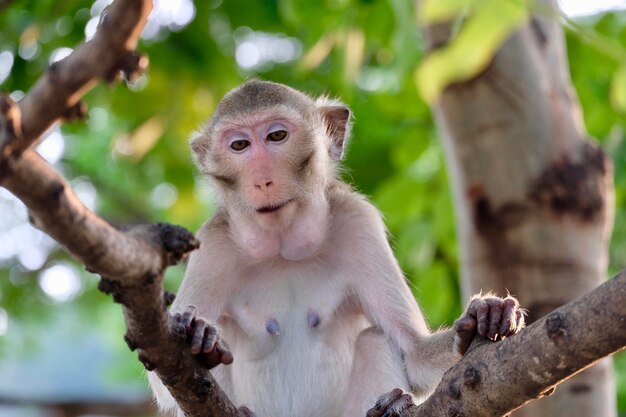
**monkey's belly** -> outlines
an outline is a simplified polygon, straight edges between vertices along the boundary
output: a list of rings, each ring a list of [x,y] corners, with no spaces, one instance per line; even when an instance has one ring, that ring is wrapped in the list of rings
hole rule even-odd
[[[334,328],[332,341],[328,339],[329,334],[318,334],[308,338],[301,335],[293,335],[277,342],[273,350],[260,359],[254,359],[244,353],[237,355],[237,346],[233,350],[235,358],[232,368],[234,399],[240,405],[246,405],[259,417],[339,417],[343,411],[352,361],[354,354],[354,343],[360,327],[351,326],[342,333]]]

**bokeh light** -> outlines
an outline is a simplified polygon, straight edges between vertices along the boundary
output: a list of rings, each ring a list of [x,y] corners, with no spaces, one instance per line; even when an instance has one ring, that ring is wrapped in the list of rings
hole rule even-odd
[[[73,266],[63,263],[59,263],[46,269],[39,274],[39,285],[43,292],[54,301],[61,302],[65,302],[74,298],[81,292],[83,285],[79,275]]]
[[[613,9],[621,9],[626,8],[626,0],[592,0],[594,1],[586,0],[559,0],[560,7],[565,14],[572,17],[592,14]]]

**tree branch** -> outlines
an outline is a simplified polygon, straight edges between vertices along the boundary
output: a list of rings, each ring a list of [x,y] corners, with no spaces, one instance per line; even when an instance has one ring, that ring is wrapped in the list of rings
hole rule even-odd
[[[117,230],[85,207],[78,199],[65,179],[30,148],[44,131],[59,118],[74,118],[85,113],[80,99],[100,78],[112,82],[122,70],[128,79],[147,65],[146,59],[133,52],[152,6],[151,0],[116,0],[110,7],[93,39],[79,47],[65,59],[53,65],[18,105],[6,97],[0,97],[0,183],[24,202],[34,224],[49,234],[86,265],[87,269],[102,276],[98,289],[113,296],[115,302],[121,303],[128,331],[124,338],[131,350],[138,350],[138,357],[146,369],[156,371],[188,416],[220,415],[226,417],[243,417],[217,384],[207,369],[202,366],[186,347],[184,327],[170,318],[166,308],[173,300],[172,296],[163,292],[163,273],[167,266],[177,263],[200,245],[192,234],[181,228],[164,224],[139,226],[126,231]]]
[[[405,413],[405,417],[449,416],[500,417],[543,395],[549,394],[554,386],[593,364],[598,360],[621,349],[626,346],[626,331],[622,325],[626,320],[626,271],[622,271],[614,278],[581,297],[566,304],[540,319],[521,332],[498,343],[482,343],[467,353],[461,362],[448,371],[435,391],[427,401]]]
[[[51,65],[47,73],[41,78],[19,104],[21,119],[19,134],[0,140],[1,154],[19,154],[30,146],[49,127],[58,119],[67,115],[71,117],[72,108],[79,104],[79,99],[94,86],[98,79],[115,80],[120,71],[131,73],[145,68],[147,62],[133,53],[152,7],[152,0],[116,0],[107,10],[93,39],[76,48],[70,56]]]
[[[127,233],[118,231],[84,206],[78,199],[67,182],[59,173],[34,151],[28,150],[18,158],[7,158],[1,166],[0,184],[17,196],[28,207],[31,220],[35,225],[45,231],[85,264],[88,270],[129,283],[132,283],[147,273],[158,274],[168,265],[161,255],[161,248]]]

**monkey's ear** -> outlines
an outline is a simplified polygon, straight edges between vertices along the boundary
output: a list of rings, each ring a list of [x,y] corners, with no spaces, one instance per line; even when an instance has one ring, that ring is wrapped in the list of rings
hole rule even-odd
[[[208,151],[208,142],[206,137],[201,133],[195,133],[190,140],[190,144],[194,158],[198,164],[204,159]]]
[[[321,110],[326,126],[327,132],[331,140],[329,152],[332,159],[337,160],[343,159],[351,125],[350,123],[351,113],[350,109],[346,106],[340,103],[334,104],[322,106]]]

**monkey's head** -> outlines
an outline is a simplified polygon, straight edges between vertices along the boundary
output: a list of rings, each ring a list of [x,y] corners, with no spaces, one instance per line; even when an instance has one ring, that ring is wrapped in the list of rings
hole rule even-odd
[[[324,198],[324,192],[329,182],[336,174],[337,162],[342,158],[350,127],[350,110],[343,103],[325,98],[315,99],[284,85],[258,80],[250,80],[227,94],[219,104],[201,134],[192,140],[191,146],[200,169],[211,179],[229,212],[244,215],[266,230],[284,229],[289,226],[298,212],[311,206],[317,199]]]

